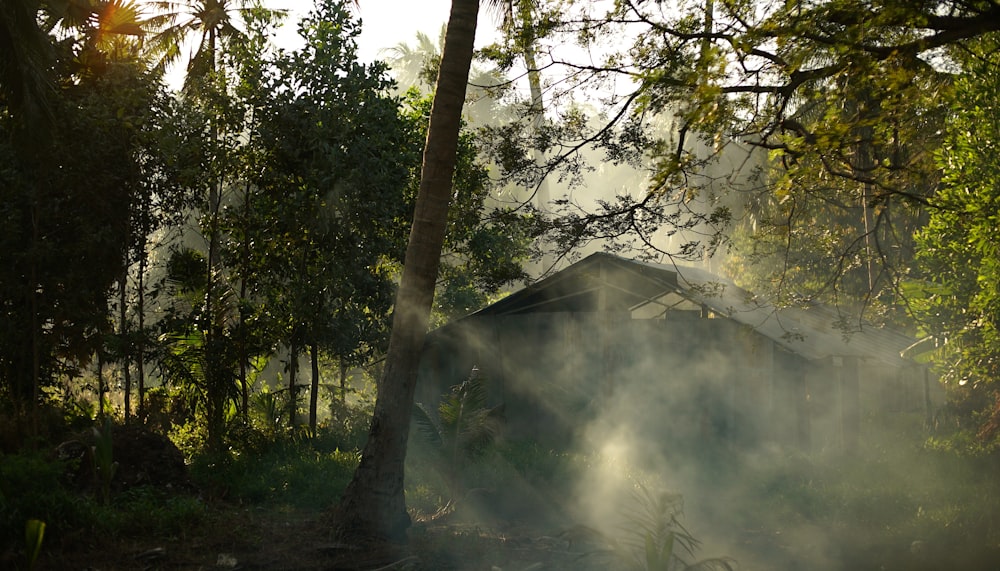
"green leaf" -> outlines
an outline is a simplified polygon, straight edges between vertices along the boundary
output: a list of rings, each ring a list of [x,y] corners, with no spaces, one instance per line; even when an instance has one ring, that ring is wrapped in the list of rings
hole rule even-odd
[[[30,519],[26,522],[25,531],[25,542],[28,565],[28,569],[33,569],[37,560],[43,542],[46,525],[44,521],[34,519]]]

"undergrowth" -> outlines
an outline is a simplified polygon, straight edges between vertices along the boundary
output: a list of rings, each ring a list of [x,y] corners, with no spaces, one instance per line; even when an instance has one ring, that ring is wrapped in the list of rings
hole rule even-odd
[[[357,450],[327,450],[308,439],[296,439],[288,438],[254,450],[219,457],[205,456],[196,457],[190,467],[191,476],[198,487],[208,492],[211,497],[241,504],[281,504],[302,509],[325,509],[337,502],[351,478],[359,460]]]

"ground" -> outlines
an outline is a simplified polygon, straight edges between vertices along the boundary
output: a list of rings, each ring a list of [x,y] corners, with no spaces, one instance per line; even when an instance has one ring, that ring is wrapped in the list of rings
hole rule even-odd
[[[86,432],[56,448],[77,470],[64,474],[68,488],[59,499],[44,485],[22,477],[17,489],[46,490],[35,502],[49,507],[50,526],[36,570],[369,570],[591,570],[661,568],[656,566],[626,565],[613,548],[616,540],[588,528],[555,486],[535,474],[532,480],[500,479],[494,489],[472,488],[443,515],[413,512],[414,520],[406,545],[359,546],[340,543],[332,538],[325,517],[336,496],[321,500],[317,493],[338,489],[331,470],[340,464],[309,464],[308,448],[291,450],[298,455],[298,479],[281,474],[297,502],[288,504],[275,493],[233,494],[228,486],[239,473],[233,466],[209,479],[214,485],[193,486],[188,478],[182,456],[168,441],[140,431],[121,431],[115,436],[115,453],[120,465],[111,488],[111,507],[102,504],[103,484],[87,462],[72,462],[79,454],[85,460],[96,435]],[[923,469],[907,472],[904,479],[880,457],[831,475],[829,465],[785,464],[749,479],[717,476],[702,489],[717,492],[696,494],[685,503],[684,526],[703,543],[697,557],[729,557],[741,571],[839,571],[845,569],[878,569],[886,571],[928,571],[942,569],[995,571],[1000,568],[1000,536],[994,523],[996,488],[994,465],[959,464],[952,458],[932,470],[932,457],[923,455]],[[0,548],[0,569],[25,569],[22,548],[17,541]],[[620,512],[671,516],[673,510],[657,508],[669,494],[627,509],[618,500],[611,503]],[[604,531],[622,540],[648,528],[635,525],[642,518],[633,517],[631,527],[610,526]],[[543,469],[545,457],[535,462],[538,474],[561,474],[560,468]],[[278,476],[275,467],[261,461],[259,468]],[[88,522],[76,529],[67,522]],[[436,510],[441,502],[424,502]],[[88,518],[72,511],[84,509]]]
[[[416,522],[410,531],[410,541],[405,545],[390,545],[366,548],[341,544],[331,540],[320,513],[285,510],[268,510],[219,506],[208,520],[189,533],[173,537],[121,541],[114,538],[96,538],[91,542],[64,550],[48,552],[38,569],[85,569],[95,571],[193,569],[225,569],[295,571],[340,570],[500,570],[605,568],[594,546],[578,538],[583,532],[571,529],[549,535],[528,527],[508,527],[503,530],[459,522]]]

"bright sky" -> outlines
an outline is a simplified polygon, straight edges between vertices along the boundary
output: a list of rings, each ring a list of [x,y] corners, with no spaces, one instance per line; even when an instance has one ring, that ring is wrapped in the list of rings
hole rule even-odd
[[[417,32],[423,32],[436,42],[442,26],[447,22],[451,4],[450,0],[358,0],[357,14],[362,21],[362,32],[359,39],[359,59],[366,63],[379,58],[379,51],[403,43],[415,45]],[[312,8],[312,2],[305,0],[288,1],[270,0],[267,5],[289,9],[291,13],[283,29],[279,34],[279,42],[292,41],[297,37],[295,30],[299,17]],[[494,15],[481,11],[477,34],[477,47],[494,41],[496,37],[496,19]]]
[[[402,42],[415,47],[417,31],[423,32],[436,41],[443,25],[447,22],[451,4],[451,0],[358,0],[357,16],[362,20],[362,32],[358,40],[360,62],[368,63],[381,57],[380,51],[397,45]],[[277,31],[276,41],[285,48],[292,49],[298,45],[300,40],[297,33],[298,22],[313,6],[312,0],[264,0],[267,7],[289,10],[289,14],[281,28]],[[497,40],[496,16],[481,9],[477,33],[477,48]],[[183,64],[168,72],[168,83],[177,88],[183,80]]]

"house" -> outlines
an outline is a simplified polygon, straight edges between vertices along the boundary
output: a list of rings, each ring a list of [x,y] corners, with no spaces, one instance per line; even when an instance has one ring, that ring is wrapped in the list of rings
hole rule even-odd
[[[429,333],[417,388],[417,402],[432,403],[475,369],[489,381],[492,400],[506,404],[508,435],[561,445],[578,438],[583,425],[603,418],[603,430],[626,430],[651,435],[667,448],[702,447],[710,443],[745,445],[768,442],[813,449],[850,449],[858,445],[864,415],[897,413],[928,414],[931,404],[933,384],[923,366],[900,355],[915,339],[886,328],[850,326],[834,308],[817,304],[802,307],[778,308],[718,276],[696,268],[647,263],[598,252],[491,305]]]

